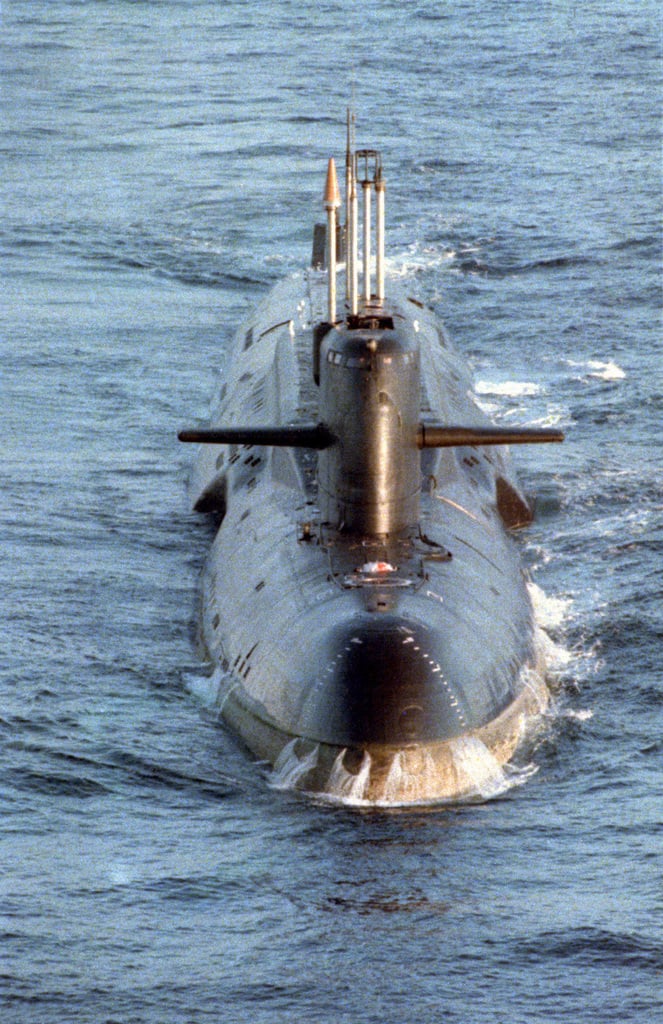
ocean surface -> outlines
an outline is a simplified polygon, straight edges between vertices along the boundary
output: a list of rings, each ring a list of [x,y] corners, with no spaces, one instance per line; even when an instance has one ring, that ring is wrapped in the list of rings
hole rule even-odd
[[[161,1024],[314,1022],[328,1024],[656,1022],[663,1020],[663,375],[661,316],[661,20],[654,0],[395,2],[188,0],[3,0],[0,16],[0,78],[2,125],[0,252],[2,472],[0,594],[0,1008],[6,1024]],[[519,538],[551,643],[553,706],[525,755],[529,779],[491,802],[426,812],[362,813],[279,792],[215,719],[204,699],[206,671],[195,651],[198,578],[211,537],[209,524],[190,513],[185,490],[193,452],[175,441],[178,427],[205,421],[233,330],[273,282],[308,263],[329,155],[343,159],[345,108],[355,99],[358,144],[381,147],[386,171],[388,269],[437,310],[474,369],[480,400],[500,423],[563,425],[566,444],[515,452],[522,482],[538,501],[538,520]]]

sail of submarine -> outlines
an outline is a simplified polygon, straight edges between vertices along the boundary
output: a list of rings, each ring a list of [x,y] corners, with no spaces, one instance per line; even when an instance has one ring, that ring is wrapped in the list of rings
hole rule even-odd
[[[221,519],[203,574],[201,638],[219,682],[218,711],[256,758],[273,766],[275,781],[327,799],[382,806],[463,801],[486,793],[485,771],[502,774],[529,722],[546,705],[545,667],[526,579],[509,529],[530,522],[531,511],[511,471],[505,444],[562,441],[559,430],[501,429],[489,422],[474,398],[468,366],[453,348],[438,317],[384,276],[384,180],[379,152],[355,149],[350,114],[346,160],[346,215],[343,229],[338,224],[339,193],[334,163],[330,160],[324,197],[326,252],[315,244],[313,266],[275,286],[236,335],[219,401],[208,428],[181,431],[180,440],[202,443],[192,480],[194,508]],[[357,193],[363,200],[361,233]]]

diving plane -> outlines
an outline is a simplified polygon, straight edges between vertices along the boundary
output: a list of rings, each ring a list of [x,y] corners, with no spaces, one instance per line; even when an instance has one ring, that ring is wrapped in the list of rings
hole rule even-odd
[[[533,515],[510,466],[508,445],[563,440],[559,430],[496,427],[477,404],[468,365],[452,345],[438,316],[385,274],[385,183],[380,152],[355,148],[353,117],[348,117],[343,219],[334,160],[329,161],[324,197],[326,223],[315,227],[312,264],[273,287],[235,336],[221,392],[208,428],[181,430],[179,440],[201,444],[191,481],[194,509],[217,517],[218,527],[202,578],[201,641],[216,674],[219,713],[256,759],[271,766],[274,783],[340,803],[384,807],[457,802],[484,797],[491,771],[502,778],[529,724],[546,706],[545,658],[526,578],[511,531],[530,522]]]

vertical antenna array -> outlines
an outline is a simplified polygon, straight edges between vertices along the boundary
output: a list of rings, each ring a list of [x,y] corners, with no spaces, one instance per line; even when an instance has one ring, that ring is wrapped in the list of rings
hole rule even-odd
[[[355,150],[355,114],[348,107],[347,116],[346,173],[345,224],[346,300],[349,316],[357,317],[359,307],[359,264],[358,185],[361,185],[363,208],[362,256],[363,276],[362,302],[366,305],[373,304],[381,305],[384,299],[385,205],[385,183],[383,175],[381,154],[375,150],[367,149]],[[336,293],[337,259],[336,243],[337,211],[341,204],[334,160],[329,160],[324,199],[324,205],[327,212],[326,255],[328,278],[328,323],[336,323]],[[375,294],[372,290],[371,265],[372,197],[374,191],[376,200],[375,231]]]
[[[367,304],[373,300],[380,304],[384,301],[385,202],[385,183],[382,171],[381,154],[375,150],[355,150],[355,114],[349,107],[347,113],[345,233],[346,249],[346,298],[350,316],[357,316],[359,301],[359,243],[357,186],[361,185],[363,208],[363,238],[362,253],[363,275],[363,301]],[[371,208],[373,191],[376,197],[375,245],[376,289],[373,296],[371,282]]]

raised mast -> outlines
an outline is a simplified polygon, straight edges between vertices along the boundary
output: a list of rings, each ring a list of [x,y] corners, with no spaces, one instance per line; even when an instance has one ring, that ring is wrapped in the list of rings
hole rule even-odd
[[[354,150],[354,114],[349,107],[347,113],[347,134],[345,164],[345,255],[346,271],[345,294],[347,316],[355,319],[360,313],[360,307],[382,305],[385,297],[385,188],[381,155],[378,151],[369,149]],[[336,177],[334,161],[329,161],[324,203],[327,212],[326,261],[329,279],[328,323],[337,323],[336,294],[337,249],[337,209],[341,204]],[[358,192],[361,187],[363,203],[361,237],[359,225]],[[375,241],[375,285],[372,280],[372,237]],[[360,253],[363,270],[360,295],[359,271]],[[373,227],[372,218],[373,193],[375,193],[375,222]]]
[[[354,149],[354,135],[355,115],[349,107],[347,113],[346,172],[346,236],[345,240],[346,258],[346,293],[349,315],[357,316],[358,306],[358,281],[357,210],[356,171]]]
[[[364,298],[365,302],[369,302],[371,297],[371,192],[372,185],[371,181],[365,178],[362,182],[363,214],[363,264],[364,286]]]
[[[351,305],[352,255],[351,248],[351,223],[352,215],[351,210],[353,178],[353,137],[354,115],[348,106],[347,111],[346,142],[345,167],[346,176],[345,209],[345,244],[346,266],[346,301]]]
[[[327,260],[328,282],[328,323],[336,323],[336,230],[337,216],[336,212],[341,203],[334,160],[330,158],[328,167],[324,199],[324,205],[327,212]]]
[[[357,186],[361,185],[363,208],[362,252],[363,274],[362,298],[365,305],[375,302],[381,304],[384,300],[385,196],[385,184],[382,172],[381,154],[374,150],[358,150],[350,153],[346,161],[348,167],[347,178],[349,185],[348,218],[346,230],[347,236],[347,268],[348,282],[347,289],[350,315],[356,316],[358,311],[358,231]],[[375,269],[376,275],[375,294],[372,288],[371,266],[372,262],[371,246],[372,230],[372,195],[374,191],[376,198],[375,238]]]
[[[375,186],[376,194],[376,297],[379,304],[384,303],[384,262],[385,240],[385,184],[380,164],[376,170]]]

